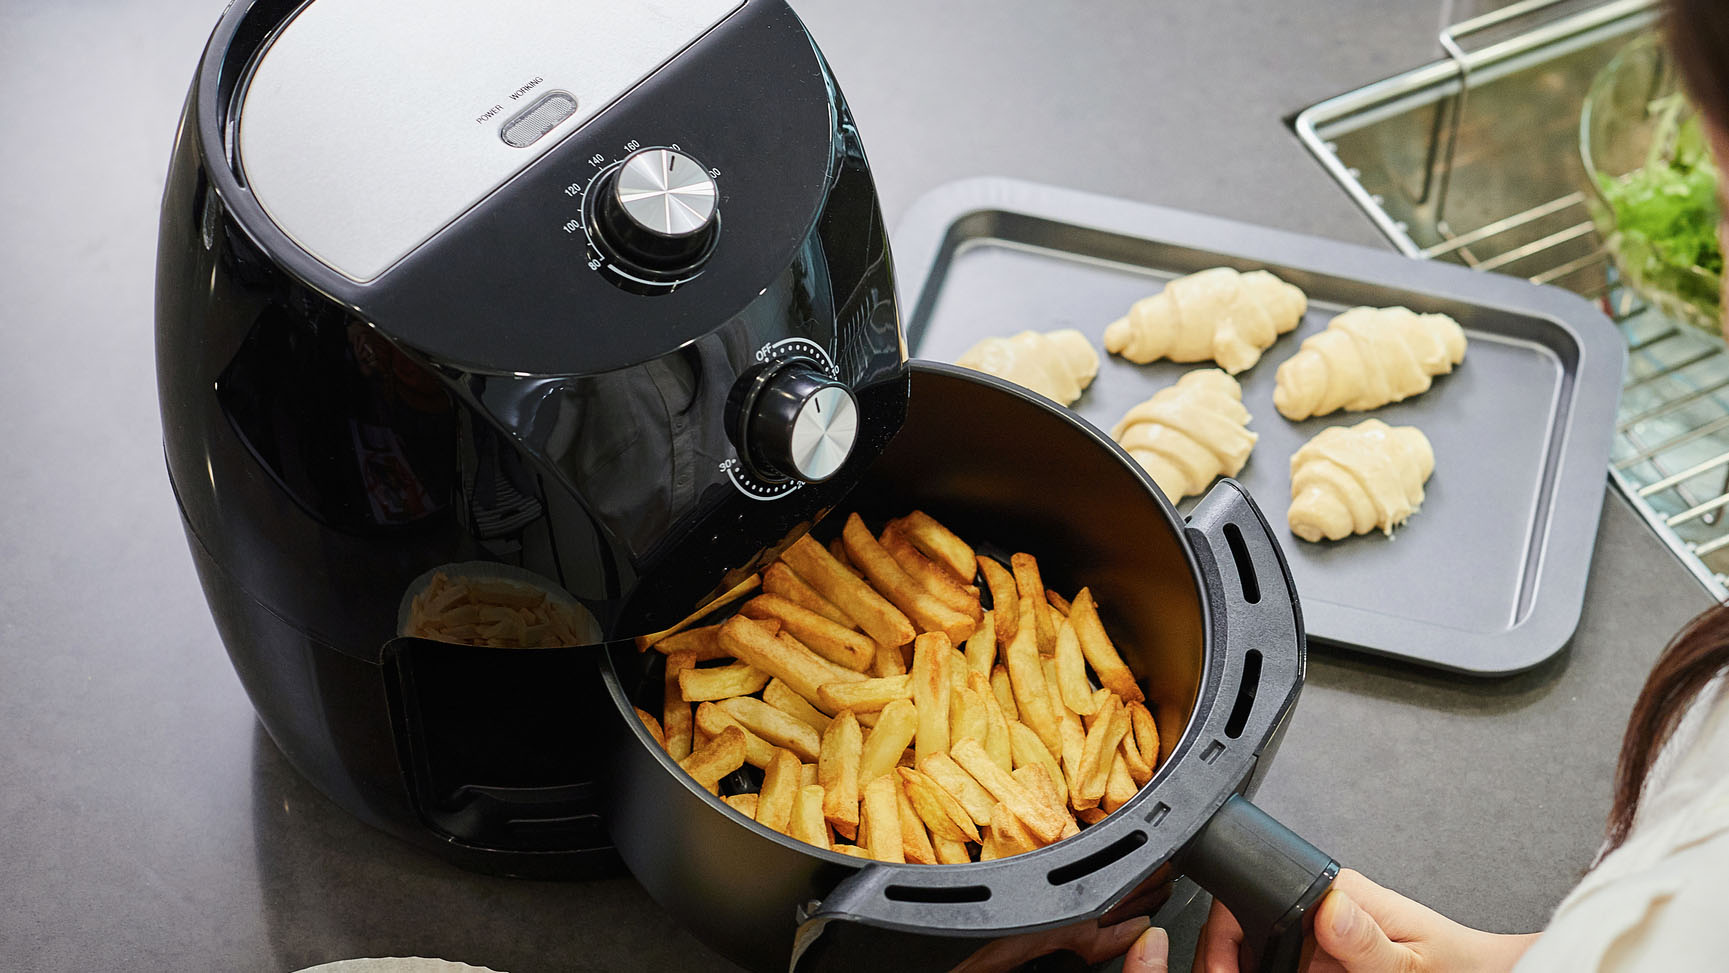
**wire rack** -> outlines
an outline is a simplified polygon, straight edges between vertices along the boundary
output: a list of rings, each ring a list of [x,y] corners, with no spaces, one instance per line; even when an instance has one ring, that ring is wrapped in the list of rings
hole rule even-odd
[[[1298,136],[1398,247],[1412,257],[1446,260],[1570,289],[1599,303],[1621,331],[1630,349],[1609,473],[1614,483],[1705,586],[1720,598],[1729,597],[1729,353],[1723,338],[1671,320],[1622,287],[1591,215],[1575,135],[1585,84],[1617,50],[1654,22],[1653,0],[1620,0],[1583,9],[1510,37],[1506,30],[1527,18],[1564,7],[1567,0],[1526,0],[1443,30],[1439,41],[1448,59],[1322,103],[1296,117]],[[1464,49],[1467,36],[1503,36],[1474,52]]]

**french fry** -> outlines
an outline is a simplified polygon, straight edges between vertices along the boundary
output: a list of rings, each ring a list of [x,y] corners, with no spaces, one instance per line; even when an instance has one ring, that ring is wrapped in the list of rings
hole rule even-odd
[[[667,749],[667,740],[663,729],[659,721],[651,714],[640,708],[635,708],[635,712],[651,736],[662,749]]]
[[[1016,705],[1020,720],[1036,732],[1049,750],[1060,753],[1061,737],[1056,714],[1053,710],[1049,689],[1036,643],[1036,619],[1031,599],[1023,597],[1020,601],[1020,622],[1016,637],[1006,649],[1008,668]]]
[[[1001,709],[1007,719],[1014,720],[1019,718],[1018,708],[1012,690],[1012,683],[1005,664],[996,665],[990,674],[991,687]]]
[[[1153,768],[1140,753],[1133,730],[1132,713],[1131,715],[1130,732],[1125,733],[1120,743],[1119,752],[1123,759],[1130,777],[1137,788],[1144,786],[1149,782],[1153,774]],[[1107,780],[1107,797],[1109,793],[1109,784]]]
[[[731,657],[720,645],[718,637],[719,623],[695,628],[680,632],[656,642],[652,648],[669,656],[683,653],[692,656],[695,661],[706,661]]]
[[[950,571],[934,562],[917,549],[905,535],[897,530],[889,528],[879,538],[879,543],[901,569],[926,592],[952,610],[966,615],[978,621],[982,612],[978,590],[956,582]]]
[[[1128,705],[1133,731],[1136,736],[1136,745],[1148,764],[1156,769],[1162,756],[1160,736],[1153,715],[1143,702],[1135,701]]]
[[[987,744],[988,753],[988,720],[984,699],[974,690],[964,688],[950,693],[949,736],[950,742],[969,737]]]
[[[792,838],[823,849],[831,849],[833,845],[832,836],[824,816],[823,805],[826,791],[819,784],[808,784],[800,787],[788,823],[786,833]]]
[[[881,712],[877,725],[865,740],[859,763],[859,780],[867,781],[892,772],[899,762],[903,752],[914,739],[918,728],[917,709],[909,699],[897,699],[888,704]]]
[[[1058,632],[1055,653],[1057,680],[1065,705],[1075,713],[1085,716],[1094,713],[1093,689],[1086,675],[1085,661],[1078,637],[1071,622],[1064,618]]]
[[[1064,793],[1071,801],[1084,750],[1086,728],[1082,718],[1066,706],[1057,683],[1056,659],[1043,660],[1052,701],[1052,707],[1058,717],[1059,724],[1060,748],[1056,754],[1064,774]],[[1104,700],[1110,696],[1107,690],[1100,690],[1094,709],[1102,708]]]
[[[683,697],[679,677],[681,673],[694,667],[696,655],[690,652],[674,652],[666,657],[665,666],[662,719],[668,754],[676,761],[688,756],[695,747],[693,735],[694,723],[691,706]]]
[[[975,552],[961,538],[923,511],[916,510],[907,515],[890,522],[889,527],[900,531],[921,551],[951,572],[955,580],[964,585],[972,583],[976,569]]]
[[[825,659],[853,671],[863,671],[869,668],[875,654],[876,643],[865,635],[778,595],[765,593],[754,598],[741,607],[741,614],[757,619],[772,618],[781,622],[783,631],[795,637]]]
[[[887,677],[870,678],[855,682],[825,684],[819,691],[819,704],[836,713],[844,709],[852,710],[855,714],[880,711],[896,700],[904,700],[912,698],[913,690],[910,674]]]
[[[819,686],[837,680],[836,669],[806,649],[802,652],[795,650],[796,641],[790,644],[777,635],[770,635],[755,622],[739,616],[735,616],[721,625],[720,636],[722,644],[736,657],[773,677],[781,679],[790,688],[820,708]],[[851,673],[848,679],[864,680],[863,674]]]
[[[842,844],[837,842],[831,845],[830,850],[856,858],[869,860],[871,856],[866,850],[855,845]]]
[[[802,761],[815,761],[819,759],[821,741],[820,734],[809,725],[756,698],[741,696],[719,701],[716,705],[736,720],[747,730],[778,748],[789,750]]]
[[[820,734],[826,731],[831,719],[779,679],[771,679],[763,691],[762,700],[770,705],[805,723]]]
[[[688,668],[679,673],[679,684],[682,697],[687,702],[711,701],[746,695],[760,691],[769,681],[769,674],[745,663],[735,663],[726,667]]]
[[[728,727],[680,763],[681,767],[712,794],[718,794],[718,784],[720,779],[738,770],[745,763],[746,747],[743,730],[736,727]]]
[[[1038,650],[1041,655],[1049,656],[1055,651],[1056,629],[1051,618],[1053,613],[1049,606],[1038,564],[1035,558],[1029,554],[1017,553],[1011,556],[1011,567],[1019,595],[1032,605]]]
[[[933,835],[931,839],[936,855],[938,864],[966,864],[972,862],[967,843],[937,837]]]
[[[1065,715],[1060,725],[1061,738],[1061,765],[1064,773],[1065,787],[1071,806],[1080,807],[1074,804],[1075,794],[1079,787],[1081,766],[1084,757],[1086,733],[1081,718],[1065,708]]]
[[[948,654],[951,660],[948,669],[949,682],[951,690],[959,691],[965,689],[967,685],[967,674],[970,670],[964,654],[958,646],[950,649]]]
[[[975,559],[987,587],[991,594],[998,648],[1005,650],[1018,632],[1019,620],[1019,593],[1014,577],[1001,563],[992,558],[981,555]]]
[[[926,827],[913,806],[905,789],[897,779],[894,790],[899,803],[898,818],[902,835],[903,854],[907,862],[921,864],[938,864],[936,854]]]
[[[787,548],[781,557],[796,574],[853,620],[876,642],[893,648],[911,642],[917,633],[908,617],[807,534]]]
[[[952,688],[950,676],[952,644],[947,636],[939,632],[921,634],[915,641],[913,666],[909,676],[913,702],[917,709],[916,751],[919,759],[931,754],[945,752],[949,749],[949,715]]]
[[[1016,770],[1031,766],[1042,768],[1051,779],[1053,790],[1059,795],[1058,808],[1066,807],[1068,799],[1066,782],[1063,778],[1059,763],[1044,746],[1036,734],[1024,724],[1017,722],[1009,725],[1010,738],[1013,749],[1013,762]]]
[[[722,796],[721,800],[746,817],[755,820],[759,803],[759,793],[747,792],[742,794]]]
[[[755,734],[728,713],[712,702],[704,702],[697,705],[695,716],[696,725],[712,737],[717,737],[730,728],[739,730],[743,735],[745,746],[745,762],[759,768],[765,768],[772,758],[775,747]]]
[[[744,596],[760,587],[762,579],[760,574],[752,574],[729,590],[702,606],[668,629],[650,635],[636,637],[635,642],[638,651],[645,651],[657,643],[692,626],[695,622],[717,609]]]
[[[1046,588],[1046,600],[1051,609],[1063,618],[1067,618],[1070,613],[1072,606],[1071,602],[1053,589]],[[1053,622],[1058,621],[1053,618]]]
[[[1125,757],[1119,749],[1114,753],[1107,779],[1107,783],[1100,805],[1107,813],[1114,812],[1134,796],[1138,789],[1129,772]]]
[[[1069,617],[1074,626],[1086,659],[1091,665],[1101,684],[1126,701],[1142,702],[1145,698],[1132,673],[1124,663],[1105,632],[1090,590],[1083,587],[1075,599]]]
[[[791,602],[821,615],[838,624],[851,628],[856,628],[856,622],[836,605],[801,578],[784,562],[776,561],[763,571],[763,592],[780,596]]]
[[[872,676],[879,677],[905,675],[907,671],[906,661],[899,647],[889,646],[876,642],[874,656],[870,672]]]
[[[1041,841],[1007,803],[999,801],[993,808],[992,817],[994,823],[991,830],[997,846],[997,855],[1004,858],[1032,851],[1049,842]]]
[[[1079,821],[1090,826],[1099,823],[1109,814],[1103,808],[1095,806],[1076,811],[1076,816]]]
[[[912,805],[929,830],[933,839],[944,839],[963,842],[980,840],[978,832],[970,815],[957,799],[930,777],[918,770],[910,768],[896,768]]]
[[[897,778],[885,774],[877,776],[865,786],[861,812],[860,837],[865,841],[871,857],[879,862],[905,863],[904,840],[899,820],[900,789]]]
[[[1087,735],[1079,773],[1080,781],[1078,791],[1071,794],[1071,802],[1078,807],[1092,806],[1098,803],[1105,791],[1113,757],[1122,736],[1128,729],[1129,719],[1119,698],[1113,695],[1107,703],[1104,712],[1096,718]]]
[[[1101,688],[1093,692],[1093,713],[1083,717],[1086,728],[1090,731],[1094,723],[1100,716],[1105,705],[1114,694],[1109,689]]]
[[[773,830],[785,833],[800,786],[800,760],[792,751],[777,748],[765,771],[755,820]]]
[[[694,717],[692,723],[693,728],[692,739],[692,748],[693,752],[700,749],[705,746],[711,741],[712,737],[700,728],[694,725]]]
[[[968,667],[988,677],[995,663],[997,651],[994,611],[982,613],[979,627],[967,641],[965,651]]]
[[[851,562],[846,553],[844,545],[839,537],[832,539],[826,549],[841,568],[857,577],[859,573],[856,567]]]
[[[987,751],[1003,770],[1012,770],[1012,745],[1008,721],[988,681],[982,676],[975,672],[969,675],[969,687],[979,696],[984,708],[986,733],[984,743]]]
[[[978,827],[983,828],[991,823],[990,813],[994,800],[984,788],[949,755],[935,755],[921,762],[917,769],[933,781],[959,803]]]
[[[917,582],[901,568],[875,538],[856,513],[848,515],[841,535],[849,557],[876,590],[924,631],[941,631],[953,642],[964,641],[976,627],[976,623],[967,615],[949,608],[939,600],[922,589]],[[841,601],[843,609],[851,612],[847,604]]]
[[[995,860],[1002,857],[1001,848],[992,829],[988,827],[981,827],[981,849],[978,861],[983,862]]]
[[[806,763],[801,765],[800,776],[800,786],[804,787],[818,784],[817,775],[818,768],[816,763]]]
[[[1059,840],[1069,838],[1079,833],[1078,825],[1059,792],[1057,785],[1044,766],[1034,764],[1016,769],[1012,775],[1033,797],[1055,812],[1064,822]]]
[[[954,760],[1002,805],[1006,805],[1013,813],[1042,844],[1058,841],[1063,829],[1063,817],[1036,800],[1009,774],[1003,772],[989,756],[978,742],[968,739],[957,744],[951,754]],[[993,811],[992,821],[994,826],[1000,824]]]
[[[859,768],[863,739],[862,732],[854,715],[850,710],[843,710],[831,723],[823,738],[817,773],[819,785],[824,789],[823,812],[825,818],[838,833],[851,840],[857,836],[861,795],[859,776]]]

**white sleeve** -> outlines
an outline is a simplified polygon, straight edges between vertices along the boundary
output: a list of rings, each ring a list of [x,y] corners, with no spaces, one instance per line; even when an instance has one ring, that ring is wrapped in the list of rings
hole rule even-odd
[[[1729,787],[1720,787],[1677,817],[1631,840],[1616,852],[1594,873],[1564,902],[1545,931],[1515,968],[1515,973],[1677,973],[1729,970]]]

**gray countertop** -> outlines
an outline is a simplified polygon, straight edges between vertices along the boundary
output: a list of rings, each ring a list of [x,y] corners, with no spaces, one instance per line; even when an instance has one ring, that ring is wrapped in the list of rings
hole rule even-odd
[[[151,354],[155,217],[177,110],[202,42],[221,9],[213,0],[117,0],[83,4],[11,0],[0,7],[0,490],[0,969],[288,970],[356,955],[433,955],[514,971],[724,968],[628,880],[551,884],[477,877],[442,864],[345,816],[297,777],[262,733],[220,646],[196,581],[163,468]],[[992,0],[797,3],[831,60],[854,106],[892,223],[915,196],[949,179],[988,174],[1021,177],[1354,241],[1379,243],[1370,225],[1304,153],[1280,119],[1316,100],[1429,59],[1441,3],[1424,0],[1069,4]],[[1665,639],[1709,599],[1620,498],[1606,498],[1583,622],[1568,652],[1535,671],[1503,681],[1469,681],[1316,649],[1305,694],[1258,802],[1339,858],[1465,922],[1501,931],[1536,929],[1589,862],[1601,832],[1618,738],[1643,675]]]

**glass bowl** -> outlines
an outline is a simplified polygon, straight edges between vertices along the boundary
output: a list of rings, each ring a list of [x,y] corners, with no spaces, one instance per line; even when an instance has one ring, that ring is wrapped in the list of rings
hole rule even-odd
[[[1671,58],[1656,35],[1647,33],[1629,44],[1593,80],[1584,101],[1580,125],[1580,152],[1594,195],[1590,200],[1592,217],[1624,285],[1665,315],[1714,334],[1720,334],[1722,258],[1717,230],[1716,172],[1692,106],[1685,99]]]

